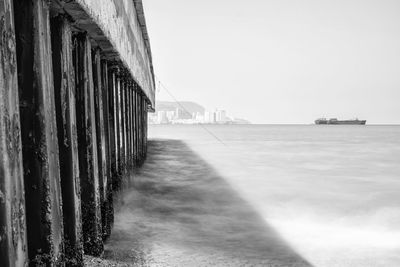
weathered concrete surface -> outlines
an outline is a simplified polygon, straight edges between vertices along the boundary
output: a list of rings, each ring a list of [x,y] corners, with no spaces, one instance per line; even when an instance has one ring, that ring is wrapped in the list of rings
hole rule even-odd
[[[121,185],[121,181],[123,172],[123,166],[124,158],[123,160],[122,138],[122,105],[121,101],[122,81],[121,77],[118,73],[116,81],[116,113],[117,117],[116,124],[116,128],[117,152],[118,156],[117,169],[117,174],[114,184],[113,189],[115,190],[119,190]]]
[[[104,261],[100,259],[86,258],[86,266],[228,266],[253,266],[310,267],[309,263],[296,253],[259,215],[215,170],[184,143],[176,140],[154,140],[149,142],[149,158],[135,176],[132,187],[125,190],[122,195],[122,206],[116,212],[115,226],[110,239],[105,246]]]
[[[16,48],[14,28],[14,13],[12,0],[0,0],[0,266],[6,267],[11,266],[24,266],[28,261],[25,218],[25,207],[21,145],[19,106],[19,100],[17,76]]]
[[[126,113],[126,121],[127,128],[126,126],[127,138],[126,136],[127,142],[127,165],[129,173],[132,169],[131,152],[131,137],[130,139],[131,133],[131,127],[130,112],[131,108],[130,97],[131,85],[131,81],[129,81],[128,80],[127,85],[125,96],[127,104]]]
[[[76,94],[74,66],[73,67],[72,38],[71,27],[68,20],[63,16],[57,16],[51,20],[53,67],[56,108],[57,128],[59,149],[60,169],[61,183],[63,206],[65,249],[65,259],[69,266],[79,266],[83,259],[83,247],[81,238],[82,232],[81,201],[79,165],[77,133],[75,96]]]
[[[134,93],[134,97],[135,121],[135,135],[136,137],[135,144],[136,150],[135,148],[136,159],[135,163],[137,167],[138,166],[140,161],[139,138],[139,118],[138,111],[139,113],[138,104],[138,100],[139,96],[138,92],[139,88],[138,89],[136,85]]]
[[[102,227],[102,239],[104,236],[104,229],[108,229],[107,220],[108,213],[107,208],[108,179],[107,171],[106,167],[107,163],[106,156],[106,145],[104,112],[103,92],[102,77],[102,69],[100,53],[100,49],[96,48],[92,53],[93,61],[93,74],[94,84],[95,116],[95,120],[97,143],[98,169],[99,182],[100,198],[101,207]]]
[[[103,240],[107,239],[111,233],[111,230],[113,222],[113,202],[112,179],[112,172],[111,170],[112,160],[110,144],[111,133],[110,129],[109,104],[109,83],[108,79],[109,75],[107,60],[101,60],[101,83],[103,111],[104,127],[105,162],[105,168],[104,173],[106,180],[104,184],[105,188],[104,187],[105,198],[102,204],[102,220]]]
[[[32,264],[38,263],[56,264],[60,261],[63,253],[63,222],[59,167],[57,132],[56,127],[55,104],[50,32],[49,11],[48,1],[43,0],[14,1],[18,74],[18,78],[20,102],[21,128],[26,206],[26,215],[29,257]]]
[[[144,113],[143,117],[144,121],[144,130],[143,137],[145,141],[144,144],[144,159],[148,158],[147,157],[148,147],[148,116],[147,116],[149,109],[148,111],[148,106],[145,102],[144,104]]]
[[[77,35],[74,39],[75,44],[74,51],[74,66],[75,66],[77,98],[76,97],[77,115],[77,125],[79,153],[81,193],[82,205],[82,222],[84,246],[85,253],[96,256],[101,254],[103,249],[102,236],[101,211],[100,185],[98,167],[97,140],[95,120],[95,108],[91,45],[89,38],[86,34],[82,33]]]
[[[110,70],[108,77],[108,86],[109,92],[108,90],[109,104],[109,124],[110,136],[109,140],[110,144],[109,148],[110,152],[110,159],[111,163],[110,167],[111,169],[110,171],[114,181],[114,177],[117,176],[118,170],[117,165],[118,167],[118,160],[117,127],[117,123],[116,125],[117,120],[116,99],[116,76],[114,72]]]
[[[133,78],[139,85],[153,107],[155,103],[154,100],[155,89],[154,78],[150,47],[143,11],[141,0],[77,0],[73,1],[59,0],[60,8],[66,11],[75,21],[75,26],[87,31],[90,36],[99,45],[102,50],[102,54],[110,60],[121,61],[124,66],[128,69]]]
[[[121,81],[120,90],[120,102],[121,104],[120,111],[121,119],[120,117],[121,123],[121,129],[120,127],[121,133],[121,165],[123,174],[125,175],[126,171],[126,115],[125,111],[126,105],[125,99],[126,83],[126,79],[125,75],[122,75],[120,81]]]
[[[135,167],[137,164],[138,157],[137,148],[137,125],[136,106],[136,97],[137,93],[136,90],[136,86],[135,84],[133,88],[132,101],[133,123],[133,155]]]
[[[132,84],[130,93],[131,111],[130,109],[131,115],[131,123],[132,127],[131,136],[131,146],[132,162],[134,168],[135,166],[135,146],[134,131],[135,127],[134,120],[134,84]]]

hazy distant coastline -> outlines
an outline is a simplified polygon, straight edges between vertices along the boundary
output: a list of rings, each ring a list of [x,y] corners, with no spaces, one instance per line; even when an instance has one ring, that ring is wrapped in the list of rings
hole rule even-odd
[[[230,116],[229,115],[226,110],[216,108],[215,110],[206,110],[204,107],[197,103],[189,101],[176,102],[160,101],[156,101],[156,111],[153,113],[149,113],[149,124],[251,124],[251,122],[247,120]]]

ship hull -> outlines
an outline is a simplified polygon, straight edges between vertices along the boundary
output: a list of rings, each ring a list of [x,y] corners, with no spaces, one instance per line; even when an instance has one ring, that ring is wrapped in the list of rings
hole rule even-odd
[[[327,124],[336,125],[364,125],[366,124],[366,120],[357,120],[359,121],[351,120],[345,120],[343,121],[332,121],[327,123]]]
[[[364,125],[366,124],[366,120],[317,120],[316,119],[315,124],[320,125]]]

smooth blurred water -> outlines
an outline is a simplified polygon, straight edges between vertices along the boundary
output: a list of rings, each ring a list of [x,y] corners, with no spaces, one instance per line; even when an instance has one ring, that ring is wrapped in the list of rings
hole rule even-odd
[[[400,266],[400,126],[340,126],[318,125],[288,126],[266,125],[154,125],[149,127],[149,138],[176,139],[185,141],[190,148],[216,169],[225,180],[246,200],[256,209],[268,225],[272,226],[301,256],[316,266]],[[206,131],[215,135],[222,143]]]

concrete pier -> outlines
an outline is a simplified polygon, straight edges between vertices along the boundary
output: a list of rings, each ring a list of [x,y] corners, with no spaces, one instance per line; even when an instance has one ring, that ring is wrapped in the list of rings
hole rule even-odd
[[[149,40],[147,33],[141,0],[72,0],[0,0],[0,172],[0,266],[83,266],[83,253],[96,256],[103,254],[103,243],[111,234],[114,218],[114,199],[146,157],[147,110],[154,110],[154,78]]]

